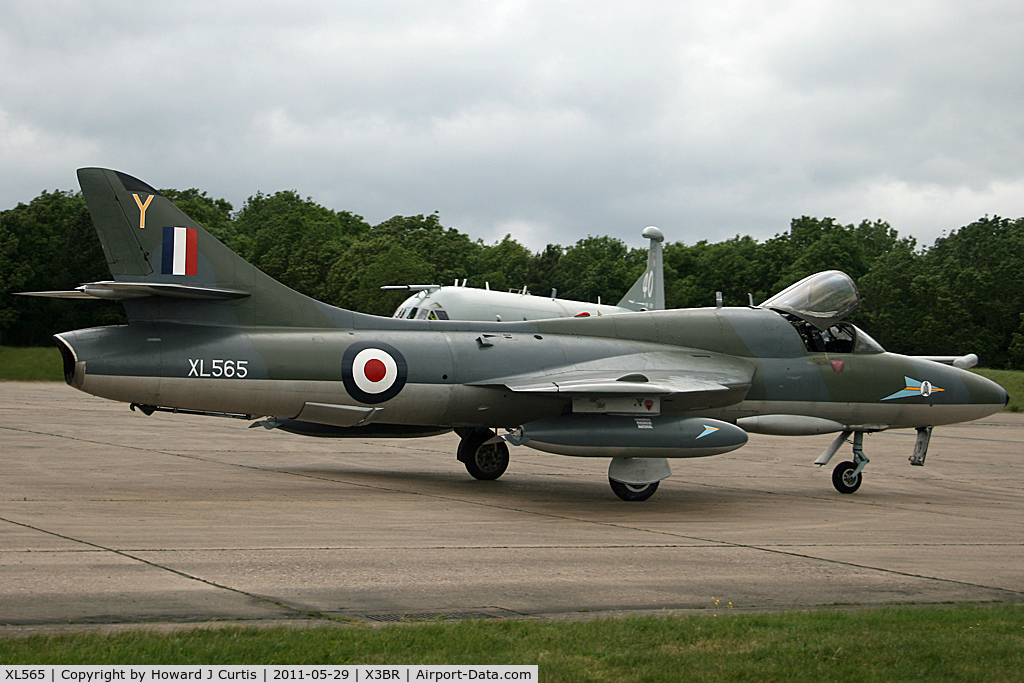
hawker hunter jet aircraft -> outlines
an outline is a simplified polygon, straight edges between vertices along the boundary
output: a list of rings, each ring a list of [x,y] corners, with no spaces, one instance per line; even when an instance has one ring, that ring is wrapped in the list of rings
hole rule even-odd
[[[521,322],[480,322],[382,318],[330,307],[285,287],[238,257],[146,183],[117,171],[89,168],[77,173],[114,279],[41,295],[122,300],[129,324],[57,334],[67,383],[87,393],[129,403],[133,409],[263,419],[256,424],[303,434],[334,437],[428,436],[454,429],[461,437],[457,456],[476,479],[496,479],[509,465],[508,442],[562,455],[610,458],[609,477],[613,491],[624,500],[645,500],[670,473],[667,458],[703,457],[733,451],[746,443],[748,432],[786,435],[839,434],[817,461],[822,466],[852,436],[853,458],[834,469],[833,484],[842,493],[853,493],[862,481],[864,433],[896,428],[917,428],[918,438],[911,462],[923,465],[932,427],[986,416],[1001,410],[1009,397],[999,385],[957,367],[885,352],[870,336],[843,320],[860,302],[853,281],[840,271],[829,271],[806,278],[756,307],[668,310]]]
[[[525,290],[507,292],[465,287],[465,280],[452,286],[428,285],[387,285],[382,290],[417,292],[399,305],[392,317],[410,319],[504,321],[543,319],[561,317],[584,317],[636,311],[661,310],[665,308],[663,257],[662,252],[663,233],[658,227],[648,226],[641,234],[650,240],[647,268],[617,305],[595,304],[556,298],[553,291],[551,297],[532,296]]]

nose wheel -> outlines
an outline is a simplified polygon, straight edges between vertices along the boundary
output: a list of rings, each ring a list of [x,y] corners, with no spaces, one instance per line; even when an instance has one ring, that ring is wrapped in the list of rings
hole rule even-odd
[[[832,483],[837,491],[844,494],[851,494],[858,490],[863,480],[862,471],[869,461],[863,452],[863,432],[855,432],[853,436],[853,460],[840,463],[834,469],[832,475]]]
[[[860,487],[863,478],[861,472],[857,470],[857,465],[851,461],[845,461],[836,466],[832,474],[832,482],[837,491],[841,493],[848,494],[854,493]]]

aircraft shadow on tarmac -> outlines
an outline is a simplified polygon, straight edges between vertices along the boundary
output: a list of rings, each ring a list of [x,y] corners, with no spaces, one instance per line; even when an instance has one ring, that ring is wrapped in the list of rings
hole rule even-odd
[[[595,505],[611,511],[628,511],[631,516],[639,516],[644,506],[632,505],[608,494],[600,471],[592,472],[592,481],[580,477],[580,473],[553,467],[550,473],[517,474],[512,470],[509,477],[491,481],[469,479],[460,471],[442,472],[417,468],[413,466],[395,469],[374,469],[340,460],[336,465],[328,468],[321,465],[272,467],[276,472],[392,492],[484,503],[488,505],[518,507],[522,505],[564,506]],[[731,507],[763,504],[784,499],[788,501],[799,499],[816,506],[848,505],[856,503],[884,504],[898,501],[912,505],[918,497],[906,489],[898,494],[876,489],[858,501],[819,487],[817,483],[782,477],[773,477],[758,484],[751,482],[756,477],[742,477],[739,483],[728,484],[716,476],[694,477],[688,481],[684,473],[663,489],[659,505],[651,507],[661,512],[669,509],[680,516],[694,511],[706,516],[715,510],[729,516]]]

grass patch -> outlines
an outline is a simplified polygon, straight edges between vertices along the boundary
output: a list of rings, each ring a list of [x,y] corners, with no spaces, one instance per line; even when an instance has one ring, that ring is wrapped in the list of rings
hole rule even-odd
[[[1010,400],[1006,410],[1013,412],[1021,412],[1024,408],[1024,371],[983,369],[976,368],[972,370],[980,375],[998,383],[1009,393]]]
[[[62,359],[59,351],[56,346],[48,347],[12,347],[0,346],[0,380],[15,381],[64,381]]]
[[[829,610],[768,615],[725,614],[688,617],[641,617],[574,622],[473,621],[405,626],[298,629],[284,627],[261,629],[238,627],[159,634],[144,630],[112,634],[72,634],[0,640],[0,662],[10,664],[537,664],[543,681],[778,681],[801,680],[828,681],[1019,681],[1024,667],[1024,605],[968,606],[948,607],[890,607],[853,612]]]

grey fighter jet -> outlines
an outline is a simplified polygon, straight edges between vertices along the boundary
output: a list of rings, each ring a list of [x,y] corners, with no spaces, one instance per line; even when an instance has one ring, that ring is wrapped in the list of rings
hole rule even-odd
[[[823,465],[852,437],[853,457],[833,470],[833,485],[848,494],[860,487],[864,465],[863,434],[889,429],[916,428],[919,436],[910,462],[923,465],[932,426],[977,419],[1002,410],[1009,397],[999,385],[958,367],[886,352],[869,335],[843,320],[860,304],[854,282],[842,272],[830,271],[808,277],[758,306],[634,312],[609,316],[509,322],[414,320],[370,316],[329,306],[287,288],[238,257],[146,183],[118,171],[87,167],[77,173],[113,279],[40,295],[121,300],[128,314],[129,325],[80,330],[56,335],[68,384],[85,392],[128,403],[133,409],[262,419],[256,424],[312,436],[405,437],[434,435],[453,429],[462,437],[457,455],[475,479],[501,477],[509,463],[508,443],[563,455],[610,458],[609,478],[613,491],[624,500],[646,500],[670,472],[667,459],[709,456],[732,451],[746,444],[748,432],[787,435],[838,434],[834,442],[815,462]]]

